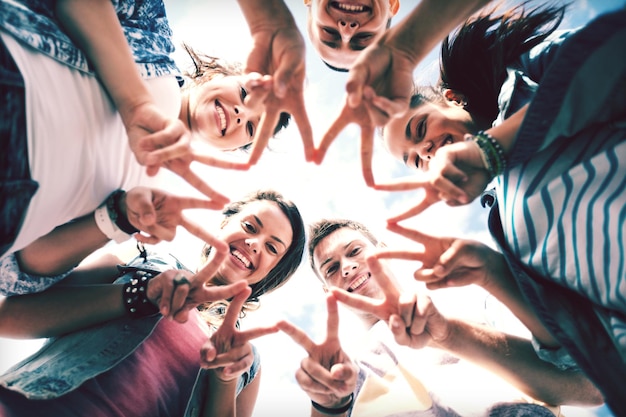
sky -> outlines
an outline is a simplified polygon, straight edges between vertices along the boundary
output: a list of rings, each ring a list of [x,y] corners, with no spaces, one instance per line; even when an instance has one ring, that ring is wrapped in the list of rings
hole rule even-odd
[[[305,163],[297,127],[292,122],[289,128],[279,134],[256,166],[245,172],[230,171],[207,167],[196,167],[204,173],[210,184],[234,200],[251,191],[261,188],[274,188],[297,204],[307,224],[324,217],[344,217],[364,222],[389,247],[418,249],[416,244],[385,230],[385,219],[411,205],[416,199],[416,192],[377,192],[366,187],[361,175],[359,148],[359,127],[351,125],[344,130],[330,148],[322,165]],[[247,25],[235,1],[165,0],[166,7],[177,45],[184,41],[199,51],[232,61],[244,62],[251,44]],[[267,335],[254,341],[261,354],[263,367],[262,382],[254,417],[271,416],[278,405],[292,416],[308,416],[310,405],[308,398],[296,383],[294,375],[306,352],[283,334]],[[299,270],[283,288],[262,298],[260,310],[248,314],[241,327],[246,328],[285,317],[306,331],[313,340],[321,341],[325,334],[326,316],[323,290],[304,258]],[[307,74],[305,99],[316,142],[320,139],[341,108],[344,97],[346,75],[328,70],[316,55],[307,39]],[[478,240],[493,246],[486,227],[488,211],[475,202],[467,206],[452,208],[440,204],[404,224],[441,236],[459,236]],[[428,292],[444,314],[483,321],[486,296],[479,288],[468,287]],[[624,4],[624,0],[575,0],[561,27],[576,27],[602,12]],[[196,266],[201,243],[180,229],[175,241],[161,245],[162,249],[171,251],[190,267]],[[379,181],[411,174],[402,164],[392,159],[377,139],[374,160],[374,176]],[[19,342],[0,339],[1,346],[0,371],[36,348],[41,341]],[[340,333],[345,349],[356,348],[362,329],[348,310],[340,309]],[[412,273],[420,264],[404,261],[392,261],[397,275],[406,290],[426,291],[423,287],[412,280]],[[435,49],[415,70],[415,79],[435,82],[438,62]],[[285,0],[305,38],[306,8],[301,0]],[[221,213],[202,210],[190,210],[188,215],[204,224],[217,226]],[[496,320],[508,330],[525,335],[525,330],[503,313]],[[601,409],[584,410],[567,408],[567,417],[604,415]],[[402,0],[400,10],[392,24],[398,21],[417,4],[417,0]],[[183,69],[190,63],[181,52],[176,52],[176,60]],[[178,190],[195,194],[186,184],[173,179]]]

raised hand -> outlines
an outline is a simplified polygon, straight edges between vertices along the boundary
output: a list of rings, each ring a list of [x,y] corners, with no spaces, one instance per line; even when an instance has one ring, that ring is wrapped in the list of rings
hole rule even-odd
[[[263,2],[248,0],[239,0],[239,4],[249,25],[254,47],[247,58],[246,73],[256,72],[273,76],[273,90],[268,94],[263,102],[265,110],[255,134],[254,143],[250,155],[249,164],[256,164],[272,135],[282,111],[291,114],[298,127],[304,145],[305,159],[312,162],[315,151],[312,130],[305,106],[304,97],[305,65],[305,45],[304,40],[289,10],[282,0],[275,0]]]
[[[250,368],[254,360],[254,356],[250,340],[278,331],[278,327],[275,325],[251,329],[243,331],[238,330],[236,326],[242,307],[251,293],[250,287],[246,287],[237,293],[228,306],[223,322],[201,349],[201,366],[208,369],[213,369],[217,378],[223,382],[231,381]]]
[[[301,387],[314,402],[329,408],[336,408],[346,404],[351,393],[355,390],[358,373],[358,369],[341,347],[338,335],[339,318],[336,300],[331,295],[326,298],[328,314],[326,339],[320,344],[316,344],[307,336],[305,332],[287,321],[278,322],[278,327],[287,334],[310,355],[301,362],[301,366],[296,373],[296,379]]]
[[[402,295],[400,290],[391,278],[390,274],[383,265],[374,255],[369,255],[366,260],[370,273],[383,293],[383,297],[379,299],[352,293],[336,287],[331,287],[330,291],[337,300],[355,309],[361,310],[374,316],[379,319],[387,322],[392,314],[401,314],[406,308],[414,303],[414,294],[407,297]]]
[[[204,281],[190,272],[181,270],[170,270],[160,274],[150,280],[147,289],[147,297],[154,304],[158,306],[161,314],[166,317],[182,323],[188,320],[189,311],[202,303],[229,299],[243,290],[248,285],[243,281],[221,286],[207,286]]]
[[[482,243],[471,240],[448,237],[436,237],[391,222],[387,227],[391,231],[397,233],[422,245],[424,250],[416,251],[381,249],[375,255],[378,259],[391,258],[420,261],[422,265],[414,274],[415,279],[426,283],[428,289],[436,289],[450,287],[457,287],[476,284],[485,288],[491,286],[491,281],[496,280],[507,273],[506,263],[502,255]]]
[[[178,196],[158,189],[143,187],[135,187],[120,198],[120,210],[126,213],[128,221],[135,227],[143,232],[135,235],[136,239],[143,243],[155,244],[162,240],[170,241],[176,236],[176,228],[180,225],[186,228],[191,232],[195,231],[199,228],[188,220],[183,214],[183,210],[200,208],[209,209],[221,209],[224,204],[219,202],[190,197]]]

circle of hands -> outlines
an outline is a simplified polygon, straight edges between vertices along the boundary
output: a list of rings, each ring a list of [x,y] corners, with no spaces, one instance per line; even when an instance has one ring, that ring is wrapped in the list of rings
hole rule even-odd
[[[147,295],[164,316],[182,322],[188,320],[189,311],[200,303],[233,298],[223,323],[202,349],[202,365],[216,371],[220,380],[227,381],[233,379],[249,367],[253,360],[250,339],[282,329],[309,353],[297,373],[297,380],[315,402],[332,407],[344,402],[356,384],[357,368],[341,348],[337,332],[338,320],[336,300],[367,312],[388,323],[398,343],[416,348],[443,341],[448,334],[447,320],[440,314],[428,297],[401,294],[389,278],[379,259],[396,258],[421,261],[423,266],[413,275],[432,289],[474,283],[485,285],[489,279],[483,256],[496,256],[485,245],[453,238],[437,238],[399,226],[397,222],[415,216],[441,200],[452,206],[469,203],[483,192],[490,180],[472,140],[440,148],[430,162],[428,172],[382,184],[375,182],[372,164],[375,129],[407,110],[413,83],[413,64],[408,54],[387,44],[385,36],[362,52],[348,76],[345,101],[342,109],[316,148],[304,101],[305,63],[304,39],[294,22],[285,21],[280,25],[252,27],[253,48],[246,63],[248,105],[264,107],[248,161],[233,160],[194,146],[194,138],[179,120],[167,119],[150,103],[137,106],[125,120],[130,145],[139,163],[145,166],[149,175],[155,175],[162,166],[177,174],[202,193],[207,199],[177,196],[163,191],[139,187],[128,191],[124,204],[130,223],[140,230],[135,236],[138,241],[152,244],[175,238],[177,225],[214,247],[214,256],[195,274],[185,271],[167,271],[150,280]],[[306,161],[321,164],[333,141],[347,125],[354,123],[360,126],[362,175],[367,185],[381,191],[424,190],[422,197],[413,207],[388,219],[388,229],[425,246],[422,252],[384,250],[367,259],[373,276],[384,290],[384,299],[374,300],[334,288],[327,301],[328,315],[327,338],[322,344],[314,344],[302,330],[285,321],[270,327],[243,332],[236,329],[237,318],[250,290],[244,281],[224,286],[206,286],[207,282],[226,257],[228,246],[182,214],[185,209],[221,209],[230,199],[205,183],[190,167],[193,161],[225,169],[246,170],[258,162],[272,135],[279,116],[282,111],[292,114],[301,135]],[[180,273],[188,279],[184,285],[176,284]]]

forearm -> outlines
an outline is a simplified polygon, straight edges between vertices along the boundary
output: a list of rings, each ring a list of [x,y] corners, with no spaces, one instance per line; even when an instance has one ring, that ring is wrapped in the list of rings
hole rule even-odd
[[[529,341],[525,339],[505,334],[486,327],[457,320],[450,320],[450,334],[446,340],[438,346],[458,356],[485,368],[499,376],[524,393],[536,399],[552,405],[599,405],[604,401],[599,392],[587,378],[581,372],[560,370],[551,364],[539,359]]]
[[[90,214],[74,221],[58,227],[48,234],[35,241],[15,254],[20,265],[20,269],[26,273],[33,275],[46,276],[54,276],[65,272],[76,266],[85,258],[96,250],[104,246],[109,240],[100,230],[96,224],[93,214]]]
[[[503,148],[506,155],[509,155],[514,145],[520,128],[523,121],[529,105],[527,104],[501,123],[500,124],[489,129],[486,132],[493,136]]]
[[[405,53],[416,66],[427,54],[455,28],[471,15],[489,2],[489,0],[450,0],[446,1],[436,0],[422,0],[403,20],[389,30],[387,35],[383,38],[384,42]]]
[[[236,417],[236,398],[237,378],[227,382],[221,381],[213,370],[209,370],[209,391],[204,400],[202,408],[202,415],[205,417]]]
[[[62,25],[72,39],[87,57],[113,100],[123,119],[137,106],[152,101],[152,97],[141,78],[121,25],[110,0],[58,0],[56,6],[56,13]]]
[[[82,329],[103,322],[124,316],[125,312],[122,294],[122,285],[109,285],[55,286],[44,292],[0,299],[0,335],[12,338],[33,338],[52,337]]]
[[[282,26],[296,26],[293,16],[283,0],[267,0],[263,1],[255,0],[238,0],[239,6],[248,24],[251,33],[261,30],[269,28],[273,29]]]

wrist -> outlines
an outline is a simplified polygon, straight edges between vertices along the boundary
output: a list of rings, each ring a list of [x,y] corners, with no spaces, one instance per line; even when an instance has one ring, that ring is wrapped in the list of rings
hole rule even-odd
[[[124,210],[125,206],[123,200],[125,197],[125,192],[118,189],[109,195],[103,204],[100,205],[94,212],[94,218],[98,227],[104,235],[118,243],[123,242],[131,238],[132,234],[139,232],[128,220]]]
[[[343,398],[342,401],[337,404],[333,404],[332,406],[324,406],[312,400],[312,407],[321,413],[329,415],[338,415],[346,413],[352,407],[354,400],[354,394],[350,393],[347,397]]]

